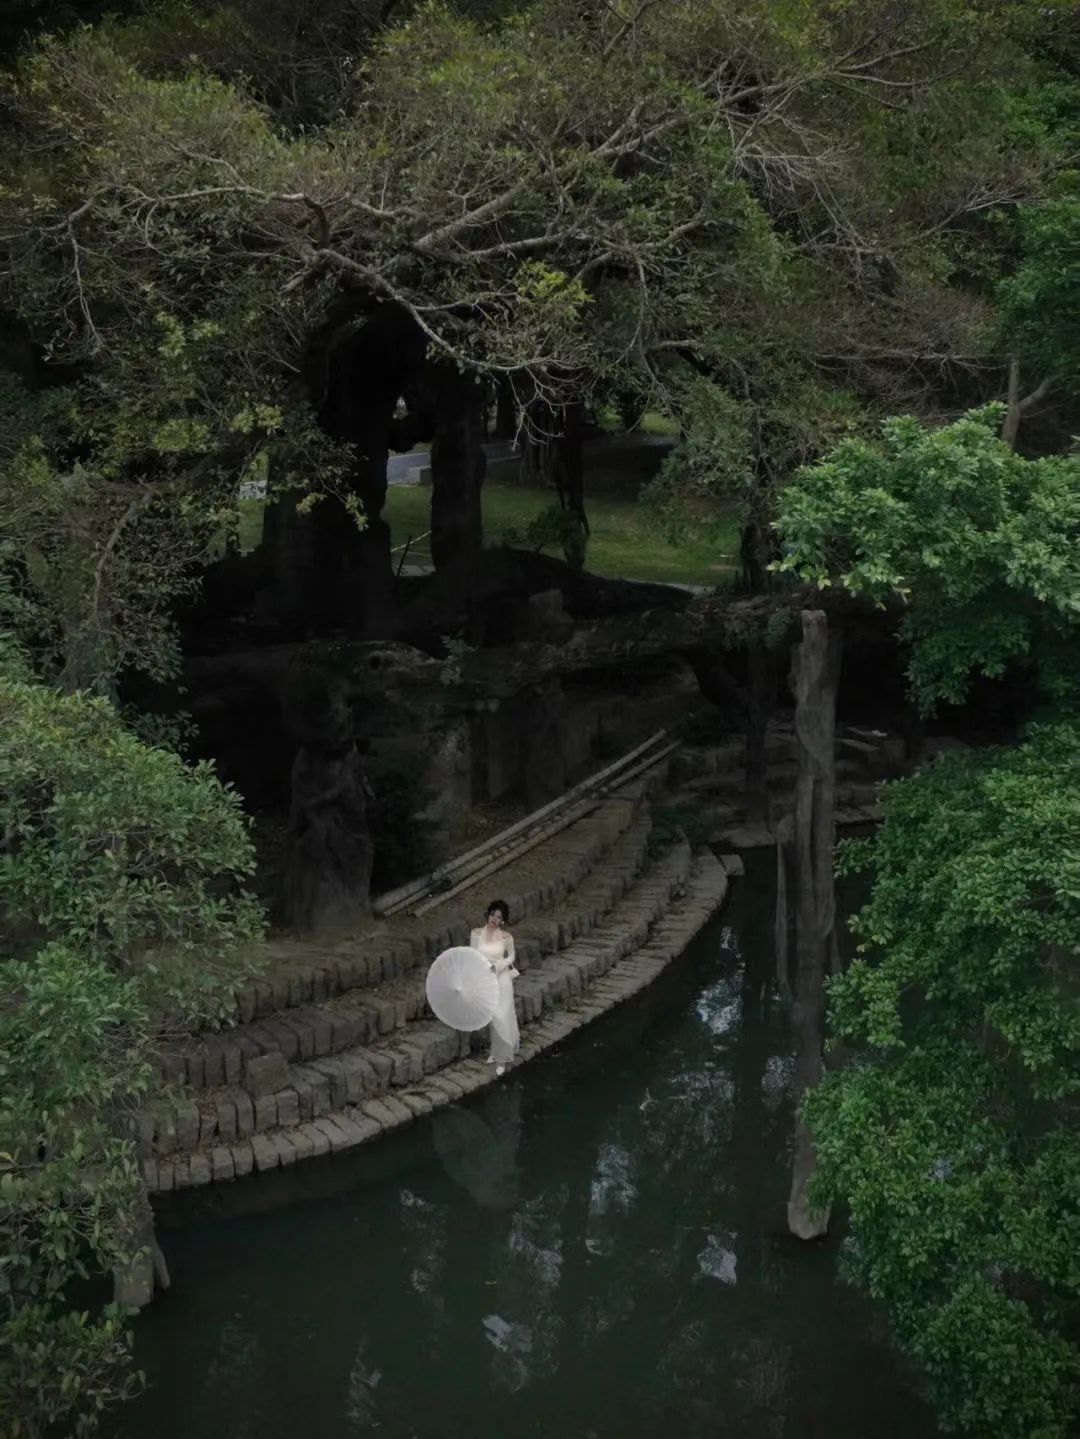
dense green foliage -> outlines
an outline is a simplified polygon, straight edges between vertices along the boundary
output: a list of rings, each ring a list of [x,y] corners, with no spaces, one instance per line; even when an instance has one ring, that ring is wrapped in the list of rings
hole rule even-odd
[[[1064,693],[1076,645],[1076,462],[1018,459],[994,439],[988,411],[932,433],[905,419],[865,439],[886,413],[939,417],[1001,395],[1013,359],[1029,392],[1046,382],[1058,440],[1076,411],[1075,7],[1020,0],[757,4],[752,0],[459,0],[121,0],[15,0],[0,19],[0,55],[17,58],[0,108],[0,625],[32,653],[36,679],[5,669],[0,717],[0,904],[22,935],[2,967],[3,1211],[12,1236],[2,1303],[11,1341],[0,1360],[23,1433],[114,1396],[124,1333],[108,1316],[84,1325],[64,1312],[72,1275],[107,1271],[120,1251],[138,1181],[123,1121],[146,1079],[145,1044],[163,1014],[216,1016],[236,970],[233,945],[257,932],[257,911],[238,892],[252,859],[236,801],[206,772],[137,743],[104,702],[134,672],[169,681],[180,669],[173,612],[239,518],[241,485],[340,495],[361,523],[349,452],[315,424],[309,342],[346,291],[359,310],[390,301],[411,316],[432,355],[510,382],[526,406],[606,399],[679,417],[683,440],[652,495],[670,525],[740,506],[752,522],[747,561],[763,571],[776,497],[797,469],[847,437],[825,465],[804,472],[782,511],[789,567],[889,600],[905,597],[913,683],[922,704],[962,694],[969,673],[1031,663],[1049,700]],[[953,1363],[948,1411],[982,1425],[990,1413],[977,1364],[1008,1368],[993,1342],[959,1355],[936,1292],[914,1290],[887,1252],[905,1242],[897,1225],[864,1231],[873,1276],[907,1336],[924,1326],[923,1361]],[[1000,1430],[1035,1412],[1048,1435],[1064,1410],[1052,1274],[1031,1268],[1038,1299],[1008,1296],[1038,1330],[1045,1401],[1019,1380]],[[842,1107],[857,1070],[822,1094],[829,1175],[876,1217],[872,1177],[850,1166],[854,1144],[877,1151]],[[989,993],[956,998],[951,1024],[965,1033],[999,1012]],[[906,1050],[875,1028],[882,1061],[864,1072],[891,1084]],[[1034,738],[1029,763],[1057,764],[1065,729]],[[853,971],[844,1020],[857,1033],[865,995]],[[914,1233],[938,1190],[915,1189],[908,1222]],[[1031,974],[1042,982],[1044,936],[1029,934]],[[881,881],[907,870],[883,839]],[[952,1115],[956,1078],[942,1078],[941,1116]],[[953,769],[958,794],[988,778]],[[923,962],[949,964],[946,932]],[[929,1147],[955,1162],[951,1130]]]
[[[850,1203],[854,1271],[888,1307],[899,1339],[923,1366],[944,1419],[970,1433],[989,1436],[1065,1436],[1080,1404],[1080,1356],[1074,1344],[1080,1313],[1080,1144],[1076,1126],[1080,1079],[1080,1005],[1075,982],[1080,936],[1080,726],[1065,722],[1036,727],[1018,749],[944,758],[924,774],[891,787],[879,836],[846,854],[847,867],[868,866],[874,878],[873,898],[855,923],[864,956],[829,987],[832,1033],[871,1059],[828,1079],[808,1102],[824,1190]]]
[[[76,1280],[106,1274],[130,1252],[129,1225],[140,1182],[132,1146],[116,1122],[147,1083],[148,1071],[138,1055],[144,1017],[131,983],[117,976],[104,962],[56,943],[39,949],[27,960],[2,962],[3,1003],[0,1010],[0,1231],[3,1245],[2,1293],[0,1297],[0,1420],[5,1434],[37,1436],[52,1422],[86,1420],[133,1388],[124,1318],[113,1306],[92,1314],[83,1306],[71,1307],[71,1288]]]
[[[874,841],[846,850],[845,864],[871,870],[873,897],[855,922],[862,955],[828,990],[832,1038],[852,1044],[862,1060],[828,1077],[806,1104],[818,1151],[821,1196],[850,1202],[854,1270],[889,1310],[899,1340],[922,1365],[944,1421],[974,1435],[1064,1439],[1080,1405],[1080,1269],[1080,1138],[1076,1124],[1080,1077],[1080,733],[1073,682],[1080,631],[1080,460],[1021,460],[993,435],[990,416],[977,414],[934,432],[909,419],[889,422],[880,442],[849,441],[799,477],[785,495],[777,530],[788,548],[784,567],[880,601],[902,600],[911,685],[924,708],[962,696],[971,673],[999,674],[1007,661],[1025,661],[1045,714],[1012,748],[946,758],[886,791],[886,820]]]
[[[4,560],[41,610],[41,639],[65,685],[109,692],[124,669],[175,673],[169,617],[224,528],[235,527],[239,484],[255,474],[280,487],[342,491],[349,458],[317,432],[308,409],[304,345],[345,287],[363,304],[391,301],[410,312],[434,355],[508,378],[524,402],[617,394],[680,416],[685,438],[658,491],[666,516],[739,500],[763,539],[775,493],[794,469],[869,417],[911,406],[931,413],[967,386],[1001,392],[1003,356],[1017,350],[1034,385],[1051,341],[1038,332],[1048,298],[1063,327],[1073,291],[1068,246],[1071,76],[1066,59],[1075,6],[923,0],[907,6],[813,3],[765,8],[739,0],[681,0],[676,4],[485,3],[162,3],[123,5],[121,17],[63,34],[24,55],[7,90],[0,204],[4,302],[46,356],[56,392],[4,384],[0,521],[18,545]],[[48,6],[24,2],[22,29],[47,29]],[[68,28],[78,7],[55,11],[55,23]],[[1054,342],[1055,367],[1067,350],[1065,328]]]
[[[1080,179],[1071,174],[1042,203],[1022,208],[1016,217],[1019,257],[1015,270],[1001,281],[998,293],[1000,330],[1005,341],[1021,361],[1028,377],[1046,378],[1065,395],[1075,396],[1080,385]]]
[[[205,1008],[187,988],[193,981],[184,959],[195,948],[204,956],[259,926],[249,902],[228,892],[229,881],[242,881],[251,869],[246,826],[237,795],[224,789],[208,765],[186,766],[177,756],[142,744],[120,725],[107,702],[60,696],[39,685],[8,680],[0,697],[0,764],[3,774],[0,819],[7,841],[0,868],[4,906],[10,922],[30,921],[50,938],[71,945],[138,974],[143,989],[154,990],[160,1007]]]
[[[776,529],[786,553],[780,567],[823,585],[834,582],[883,604],[898,601],[905,605],[902,626],[913,690],[924,710],[941,700],[960,701],[974,671],[997,677],[1010,662],[1028,661],[1047,694],[1068,696],[1078,677],[1075,643],[1080,614],[1080,462],[1075,457],[1019,458],[995,437],[997,410],[993,408],[932,431],[910,417],[887,422],[877,440],[852,439],[839,445],[824,461],[805,470],[786,494]]]
[[[10,948],[0,954],[0,1408],[4,1434],[36,1436],[62,1420],[80,1431],[131,1386],[125,1319],[113,1306],[97,1312],[71,1308],[73,1282],[107,1274],[133,1252],[132,1224],[141,1186],[130,1125],[135,1103],[149,1082],[151,1046],[163,1023],[219,1016],[243,971],[235,948],[261,933],[260,911],[239,887],[252,870],[252,850],[238,802],[206,768],[188,769],[176,755],[145,746],[125,729],[107,701],[62,695],[33,681],[8,653],[0,685],[0,917]]]

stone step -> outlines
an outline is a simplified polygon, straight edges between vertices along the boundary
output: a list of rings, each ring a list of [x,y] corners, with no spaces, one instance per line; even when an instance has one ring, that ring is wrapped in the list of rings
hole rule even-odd
[[[745,753],[745,739],[740,735],[734,735],[723,741],[710,745],[684,745],[673,757],[671,767],[672,782],[682,787],[706,774],[713,778],[720,774],[741,769]],[[779,764],[790,760],[793,755],[793,742],[789,733],[769,734],[766,743],[765,755],[767,764]]]
[[[253,1106],[239,1114],[219,1095],[226,1123],[213,1132],[209,1126],[194,1145],[144,1158],[143,1171],[149,1190],[157,1192],[226,1180],[357,1146],[460,1098],[496,1079],[494,1068],[460,1053],[428,1071],[425,1061],[436,1053],[420,1041],[422,1026],[395,1047],[349,1052],[293,1077],[302,1081],[287,1091],[292,1097],[276,1108],[274,1121],[257,1125]],[[654,877],[627,898],[611,928],[610,949],[574,945],[546,964],[550,985],[535,989],[543,998],[542,1013],[523,1027],[521,1060],[533,1058],[646,986],[683,950],[722,903],[728,882],[722,865],[709,853],[692,864],[689,849],[683,842],[661,862]],[[461,1037],[446,1029],[446,1054]],[[627,936],[638,941],[617,955]]]
[[[246,1084],[249,1066],[260,1068],[264,1056],[282,1055],[289,1062],[327,1057],[359,1043],[371,1043],[427,1013],[424,985],[427,964],[411,962],[406,972],[396,968],[392,978],[380,966],[377,980],[357,972],[353,985],[320,1003],[285,1007],[258,1020],[215,1035],[203,1035],[163,1057],[162,1064],[169,1082],[198,1089],[208,1086]],[[646,861],[651,819],[647,810],[639,807],[629,828],[618,838],[599,869],[568,895],[564,907],[551,916],[540,916],[513,928],[519,967],[525,973],[546,954],[565,947],[597,926],[634,882]]]
[[[731,823],[717,811],[716,827],[709,837],[709,844],[737,851],[771,848],[775,845],[775,830],[768,823],[751,821],[745,818],[736,823]],[[836,827],[860,826],[880,822],[884,817],[884,807],[879,803],[854,805],[841,803],[838,796],[838,805],[834,812]],[[781,802],[775,805],[773,819],[777,820],[792,812],[792,806]]]
[[[475,921],[476,893],[461,897],[454,908],[441,907],[418,919],[408,915],[371,923],[360,932],[334,941],[310,942],[289,938],[268,941],[259,951],[270,959],[262,974],[242,986],[237,995],[237,1020],[244,1024],[323,1001],[357,987],[368,987],[401,977],[454,943],[466,942]],[[579,886],[600,864],[645,807],[645,797],[651,786],[651,777],[630,784],[600,803],[599,807],[497,874],[494,880],[510,908],[514,923],[549,912]],[[164,1082],[185,1082],[186,1064],[174,1053],[163,1054],[159,1073]]]
[[[733,736],[721,743],[706,746],[684,745],[673,757],[671,764],[672,781],[680,787],[693,787],[694,782],[715,784],[719,776],[727,777],[731,785],[737,788],[742,782],[745,742],[742,736]],[[850,761],[860,766],[864,774],[879,776],[891,770],[902,755],[902,742],[897,737],[857,727],[840,726],[837,733],[836,760]],[[767,767],[780,772],[798,758],[793,728],[789,725],[770,726],[766,742],[765,755]]]
[[[542,916],[513,929],[517,966],[526,977],[548,956],[565,949],[578,938],[592,933],[634,884],[647,861],[651,818],[643,811],[606,858],[602,867],[567,897],[565,908],[550,916]],[[380,1033],[386,1034],[412,1019],[429,1015],[425,994],[425,972],[418,972],[405,979],[379,988],[372,997],[397,1015],[392,1024],[387,1008],[382,1008]],[[352,998],[346,995],[330,1007],[351,1008]]]
[[[316,1106],[329,1107],[329,1094],[350,1095],[402,1084],[469,1051],[471,1039],[429,1019],[402,1022],[386,1033],[359,1044],[353,1035],[350,1043],[331,1050],[332,1034],[323,1026],[314,1049],[308,1047],[289,1061],[281,1050],[271,1050],[248,1061],[242,1083],[211,1085],[195,1094],[152,1107],[141,1118],[141,1139],[167,1154],[177,1146],[193,1149],[215,1131],[233,1132],[233,1110],[240,1132],[265,1130],[297,1109],[290,1090],[299,1093],[299,1108],[311,1108],[313,1088]],[[549,964],[518,982],[518,1014],[522,1024],[538,1018],[544,1008],[571,994],[575,968],[583,961],[594,974],[613,963],[646,933],[647,921],[662,915],[673,889],[684,881],[690,850],[679,845],[613,913],[602,931],[593,932],[568,954],[572,967]]]
[[[738,807],[741,803],[746,783],[744,770],[741,762],[737,767],[716,773],[705,772],[683,783],[680,790],[685,797],[697,795],[721,798],[733,803]],[[766,783],[770,792],[780,794],[793,792],[797,778],[798,768],[795,759],[786,759],[782,762],[768,764],[766,772]],[[872,783],[874,778],[861,758],[841,754],[836,760],[835,771],[837,783]]]

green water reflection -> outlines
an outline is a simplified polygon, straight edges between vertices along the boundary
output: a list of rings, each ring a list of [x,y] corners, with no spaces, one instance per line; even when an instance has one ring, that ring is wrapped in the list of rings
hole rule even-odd
[[[769,862],[754,863],[723,916],[649,993],[487,1094],[353,1158],[308,1165],[268,1180],[185,1195],[161,1217],[176,1288],[139,1323],[138,1356],[152,1387],[121,1419],[126,1439],[286,1439],[378,1435],[382,1439],[450,1439],[481,1434],[569,1439],[637,1439],[664,1433],[761,1439],[919,1439],[937,1430],[889,1349],[878,1315],[836,1279],[836,1246],[805,1250],[782,1237],[792,1068],[784,1016],[770,998]]]

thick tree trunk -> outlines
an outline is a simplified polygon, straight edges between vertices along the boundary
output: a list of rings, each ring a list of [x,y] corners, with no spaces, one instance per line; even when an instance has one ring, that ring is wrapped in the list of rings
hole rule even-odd
[[[499,440],[510,440],[516,436],[518,427],[518,407],[517,398],[509,381],[504,380],[499,383],[497,392],[494,437]]]
[[[309,646],[293,654],[278,691],[283,729],[297,748],[290,778],[290,810],[286,838],[284,900],[287,922],[300,930],[346,930],[370,912],[370,886],[373,857],[368,805],[371,798],[360,747],[376,735],[393,733],[415,714],[414,707],[397,707],[394,681],[400,671],[416,664],[415,651],[389,644],[351,645],[343,641]]]
[[[617,404],[620,420],[623,430],[629,433],[635,429],[641,419],[641,404],[638,397],[625,392],[619,395]]]
[[[431,555],[437,571],[459,562],[468,569],[475,564],[483,542],[481,492],[486,466],[483,441],[484,388],[477,383],[444,370],[440,373],[438,413],[431,453],[432,487],[431,512]]]
[[[343,598],[342,609],[347,629],[359,638],[369,640],[392,637],[396,632],[397,623],[394,594],[394,576],[391,549],[391,534],[389,525],[382,518],[370,518],[362,531],[352,527],[348,533],[343,580]]]
[[[354,473],[354,484],[362,506],[365,523],[360,527],[348,516],[348,522],[340,526],[341,578],[338,594],[342,617],[349,633],[366,640],[391,637],[396,629],[393,570],[390,527],[382,517],[388,486],[389,434],[393,411],[392,405],[386,405],[384,396],[384,408],[379,418],[386,423],[373,423],[365,454]],[[335,518],[331,510],[326,518],[331,524]]]
[[[588,538],[589,528],[584,499],[584,406],[578,402],[556,410],[539,401],[530,406],[531,432],[526,441],[523,463],[523,475],[530,483],[550,485],[555,489],[561,507],[576,517],[583,537]]]
[[[802,611],[803,641],[793,649],[793,688],[796,699],[795,724],[798,748],[794,851],[797,886],[797,969],[793,1018],[797,1042],[797,1074],[801,1097],[821,1081],[824,1038],[824,978],[830,962],[835,924],[834,859],[835,837],[835,710],[839,665],[839,636],[831,636],[824,611]],[[788,1224],[792,1234],[805,1240],[826,1234],[830,1213],[813,1208],[809,1192],[816,1166],[813,1138],[799,1111],[796,1128],[792,1185],[788,1205]]]
[[[325,609],[335,609],[338,623],[360,638],[383,638],[394,631],[394,590],[389,528],[381,519],[387,492],[387,463],[394,431],[396,403],[414,381],[425,352],[425,338],[410,314],[388,303],[361,317],[348,314],[330,326],[318,344],[319,364],[312,363],[312,397],[326,433],[353,446],[358,460],[346,483],[360,503],[366,523],[362,529],[353,523],[339,500],[330,496],[316,504],[307,519],[313,522],[314,547],[305,571],[301,613],[316,610],[325,629]]]
[[[752,516],[743,528],[740,539],[741,576],[743,588],[751,594],[761,594],[769,589],[769,566],[774,556],[769,532]]]
[[[284,888],[285,917],[290,926],[304,932],[345,931],[369,914],[373,850],[368,821],[368,787],[359,753],[352,743],[343,749],[301,747],[292,770],[290,811],[287,831]]]
[[[584,406],[576,403],[566,407],[561,414],[561,431],[555,443],[553,461],[553,478],[562,506],[577,516],[586,536],[589,532],[584,500],[584,456],[583,452],[584,426]]]
[[[343,629],[358,639],[390,637],[394,629],[393,584],[389,527],[379,517],[382,501],[376,495],[365,508],[366,523],[362,529],[337,496],[326,495],[304,514],[298,510],[299,495],[286,495],[267,506],[263,529],[263,544],[268,548],[269,609],[289,630],[312,635]],[[384,450],[381,461],[384,474],[387,455]]]

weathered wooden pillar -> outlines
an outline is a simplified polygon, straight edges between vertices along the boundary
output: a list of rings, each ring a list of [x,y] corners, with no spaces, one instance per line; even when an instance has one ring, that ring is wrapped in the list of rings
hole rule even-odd
[[[456,565],[476,563],[482,543],[482,486],[487,465],[483,447],[484,386],[470,376],[461,377],[444,366],[437,371],[437,418],[431,452],[432,489],[431,508],[431,554],[436,570]]]
[[[796,700],[795,721],[798,755],[793,851],[797,891],[797,967],[793,1016],[797,1042],[797,1073],[801,1106],[796,1124],[792,1185],[788,1205],[788,1223],[791,1234],[803,1239],[817,1238],[827,1232],[830,1211],[815,1209],[808,1196],[816,1165],[813,1138],[802,1116],[801,1098],[821,1081],[823,1062],[824,1030],[824,978],[831,961],[835,923],[834,855],[835,843],[835,707],[840,664],[840,634],[830,635],[827,617],[822,610],[801,612],[802,642],[793,648],[792,687]]]
[[[794,820],[792,815],[788,814],[782,817],[774,827],[776,854],[776,903],[774,927],[775,973],[778,987],[784,1000],[791,1004],[793,1000],[789,969],[789,941],[790,919],[788,891],[788,873],[794,836]]]

